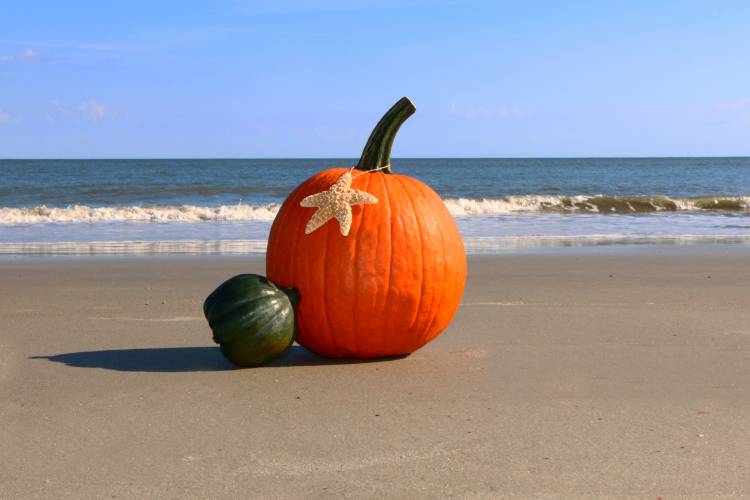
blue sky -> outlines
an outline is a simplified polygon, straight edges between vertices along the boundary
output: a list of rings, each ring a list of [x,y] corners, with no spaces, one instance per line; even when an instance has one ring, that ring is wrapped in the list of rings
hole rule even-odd
[[[419,109],[404,127],[394,147],[394,156],[639,156],[750,155],[750,1],[511,2],[377,0],[158,2],[133,0],[125,2],[7,0],[0,8],[0,158],[110,157],[357,157],[375,120],[402,95],[410,96]]]

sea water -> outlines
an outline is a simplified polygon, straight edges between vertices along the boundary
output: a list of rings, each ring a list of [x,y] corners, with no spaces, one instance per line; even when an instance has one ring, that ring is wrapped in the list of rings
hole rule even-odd
[[[423,180],[439,193],[456,220],[469,253],[496,252],[538,248],[605,245],[719,243],[750,244],[750,157],[728,158],[405,159],[393,160],[393,171]],[[95,254],[264,253],[270,227],[281,202],[299,183],[322,169],[355,165],[357,159],[218,159],[182,160],[0,160],[0,254]]]

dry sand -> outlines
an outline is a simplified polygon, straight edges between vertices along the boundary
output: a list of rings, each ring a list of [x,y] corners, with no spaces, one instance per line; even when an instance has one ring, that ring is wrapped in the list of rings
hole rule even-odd
[[[390,497],[531,498],[710,498],[750,496],[750,252],[717,248],[712,251],[517,255],[470,258],[469,285],[455,321],[439,339],[406,359],[349,364],[321,359],[297,347],[272,367],[232,370],[213,344],[201,311],[202,300],[223,280],[240,272],[263,272],[263,260],[243,258],[6,260],[0,263],[0,498],[91,498]]]

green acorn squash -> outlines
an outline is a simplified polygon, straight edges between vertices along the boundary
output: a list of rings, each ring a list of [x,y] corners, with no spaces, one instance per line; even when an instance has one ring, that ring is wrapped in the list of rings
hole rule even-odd
[[[263,276],[251,274],[241,274],[227,280],[208,296],[203,305],[204,314],[213,333],[213,340],[220,345],[221,351],[230,361],[239,366],[257,366],[267,363],[284,353],[292,344],[295,334],[294,308],[299,300],[299,295],[295,289],[284,289],[280,288]]]

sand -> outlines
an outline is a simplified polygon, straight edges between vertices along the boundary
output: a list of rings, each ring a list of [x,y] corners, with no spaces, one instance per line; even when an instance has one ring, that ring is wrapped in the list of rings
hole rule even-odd
[[[319,358],[296,346],[273,367],[233,370],[214,345],[201,312],[202,301],[222,280],[241,272],[263,272],[263,260],[250,258],[20,259],[0,261],[0,498],[237,498],[241,497],[326,498],[333,497],[468,498],[710,498],[750,496],[750,252],[716,248],[703,251],[588,252],[470,258],[468,289],[454,323],[436,341],[405,359],[351,364]]]

